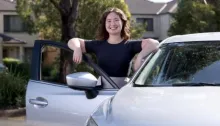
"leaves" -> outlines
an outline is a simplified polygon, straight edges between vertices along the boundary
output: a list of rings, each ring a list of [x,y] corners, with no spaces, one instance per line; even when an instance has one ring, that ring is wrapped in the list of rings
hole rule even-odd
[[[19,0],[17,3],[17,11],[19,14],[24,20],[28,25],[28,32],[31,33],[39,33],[41,39],[47,39],[51,40],[60,41],[62,33],[60,32],[64,32],[60,29],[63,27],[61,21],[61,16],[60,11],[57,7],[62,0],[36,0],[32,1],[28,0]],[[131,15],[128,8],[127,4],[122,0],[79,0],[79,6],[77,23],[75,27],[71,30],[76,30],[77,32],[77,37],[79,37],[87,39],[94,39],[96,30],[98,25],[98,21],[103,12],[109,7],[117,7],[121,9],[125,12],[129,19],[130,19]],[[132,28],[131,30],[133,39],[134,38],[138,38],[142,36],[143,32],[145,32],[144,27],[140,25],[136,25],[135,22],[132,24]],[[65,4],[69,2],[65,1],[62,3]],[[67,5],[65,5],[60,6],[63,7]],[[63,33],[64,34],[69,34],[67,33]],[[56,4],[53,3],[58,3]],[[68,11],[70,10],[65,10]]]
[[[25,105],[25,96],[27,81],[24,79],[19,75],[17,74],[16,76],[14,73],[8,72],[3,72],[5,73],[0,73],[0,80],[1,84],[0,89],[0,108],[13,108],[24,107]]]
[[[61,32],[60,18],[60,14],[59,12],[53,5],[49,0],[36,0],[32,1],[22,0],[18,0],[16,8],[18,13],[24,20],[28,25],[28,31],[30,34],[35,33],[39,33],[40,37],[44,39],[56,40],[60,40]],[[56,0],[57,2],[59,1],[57,0]]]
[[[204,1],[198,0],[193,0],[195,1],[189,0],[183,0],[185,1],[180,1],[177,12],[173,15],[174,18],[170,28],[169,31],[169,35],[184,34],[192,33],[205,32],[212,32],[220,30],[219,28],[220,24],[218,21],[217,11],[215,10],[215,6],[214,6],[210,4],[204,4]]]

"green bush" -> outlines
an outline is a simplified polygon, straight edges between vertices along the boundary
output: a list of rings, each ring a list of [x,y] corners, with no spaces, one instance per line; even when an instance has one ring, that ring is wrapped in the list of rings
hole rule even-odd
[[[24,63],[17,59],[11,58],[4,58],[3,61],[4,65],[7,67],[11,74],[12,73],[16,75],[18,75],[24,77],[24,79],[28,80],[30,77],[30,64],[28,63]]]
[[[58,70],[59,68],[53,65],[53,64],[51,65],[46,65],[42,66],[42,76],[43,80],[46,80],[52,82],[57,82],[59,78],[59,71]]]
[[[50,72],[51,72],[53,68],[52,69],[52,65],[48,66],[50,65],[43,65],[42,68],[42,75],[45,76],[50,76]]]
[[[3,61],[4,65],[7,66],[7,67],[12,69],[13,68],[14,69],[17,65],[21,63],[21,61],[17,59],[11,58],[4,58]]]
[[[13,108],[24,107],[25,105],[25,97],[27,81],[22,77],[18,75],[20,74],[15,75],[14,73],[8,72],[2,72],[4,73],[0,73],[0,108]]]

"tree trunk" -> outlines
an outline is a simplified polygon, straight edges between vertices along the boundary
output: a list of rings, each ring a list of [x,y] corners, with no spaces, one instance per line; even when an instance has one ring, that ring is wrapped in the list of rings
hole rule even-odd
[[[61,28],[62,26],[61,32],[62,30],[61,42],[67,43],[70,39],[76,36],[75,26],[77,17],[78,7],[78,0],[61,0],[60,3],[60,7],[62,7],[65,12],[61,12]],[[61,49],[60,62],[60,81],[64,82],[65,84],[66,80],[66,75],[70,73],[71,71],[69,70],[74,67],[70,60],[72,60],[72,55],[69,54],[71,53],[66,53],[66,51],[62,51]],[[70,67],[70,69],[66,69],[69,67]],[[72,5],[72,6],[69,5],[73,4]]]

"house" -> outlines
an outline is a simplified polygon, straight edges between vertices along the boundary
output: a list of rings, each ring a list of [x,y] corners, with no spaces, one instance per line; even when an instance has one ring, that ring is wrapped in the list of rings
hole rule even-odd
[[[26,31],[26,26],[25,24],[18,15],[16,11],[16,3],[8,0],[0,0],[0,63],[1,63],[3,58],[8,57],[19,59],[22,61],[30,61],[32,49],[34,45],[34,40],[38,39],[37,35],[29,35]]]
[[[133,19],[138,23],[147,23],[146,31],[143,35],[143,38],[154,38],[160,40],[162,40],[168,37],[167,30],[168,32],[171,23],[172,17],[171,15],[176,12],[177,8],[178,0],[174,0],[167,3],[157,3],[151,2],[147,0],[125,0],[126,4],[127,3]]]

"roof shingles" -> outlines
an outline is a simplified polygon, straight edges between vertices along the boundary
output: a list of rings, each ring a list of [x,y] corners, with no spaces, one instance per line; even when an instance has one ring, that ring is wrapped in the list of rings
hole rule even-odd
[[[0,33],[0,37],[3,39],[3,43],[6,44],[25,44],[25,42],[16,38],[10,36],[2,33]]]

